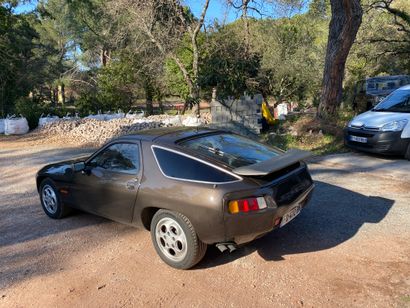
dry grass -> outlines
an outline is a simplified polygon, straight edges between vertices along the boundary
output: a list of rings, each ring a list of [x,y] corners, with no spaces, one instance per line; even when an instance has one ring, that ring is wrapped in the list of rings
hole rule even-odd
[[[294,148],[298,148],[311,151],[318,155],[322,155],[327,154],[347,151],[343,143],[343,128],[352,115],[347,112],[343,112],[332,122],[319,120],[315,116],[310,114],[306,115],[297,115],[289,117],[286,121],[281,122],[269,132],[264,135],[263,140],[268,143],[284,149]]]

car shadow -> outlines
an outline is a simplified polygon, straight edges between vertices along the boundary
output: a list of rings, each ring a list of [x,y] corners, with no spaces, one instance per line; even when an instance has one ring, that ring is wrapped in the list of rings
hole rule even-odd
[[[351,239],[365,223],[379,223],[387,214],[393,205],[394,200],[373,196],[367,196],[327,183],[316,181],[316,188],[311,201],[298,217],[283,228],[271,232],[265,236],[242,247],[231,253],[226,252],[222,253],[214,246],[210,247],[203,261],[194,268],[201,269],[222,265],[239,259],[256,251],[265,261],[279,261],[284,260],[284,256],[288,255],[326,250],[337,246]]]
[[[25,194],[7,194],[2,196],[3,200],[11,200],[3,203],[0,208],[0,290],[7,288],[22,281],[62,270],[71,256],[82,250],[91,250],[104,242],[108,242],[120,236],[139,231],[129,226],[116,223],[104,218],[81,212],[76,210],[66,218],[59,220],[52,219],[45,215],[42,209],[36,192]]]
[[[5,201],[0,208],[0,234],[3,234],[0,238],[0,247],[4,247],[34,240],[58,233],[67,232],[67,231],[104,223],[110,222],[109,220],[96,216],[73,210],[73,211],[67,218],[60,220],[51,219],[45,215],[41,207],[38,195],[35,191],[34,193],[18,194],[3,194],[3,199],[11,201]],[[15,206],[17,199],[24,203]]]

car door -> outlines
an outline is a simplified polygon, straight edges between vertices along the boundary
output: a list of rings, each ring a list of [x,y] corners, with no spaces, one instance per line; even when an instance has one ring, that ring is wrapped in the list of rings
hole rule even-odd
[[[118,142],[109,145],[88,160],[84,171],[76,174],[75,183],[76,188],[74,195],[75,201],[84,210],[118,221],[128,223],[132,222],[132,215],[139,187],[139,182],[142,173],[142,169],[140,143],[122,142]]]

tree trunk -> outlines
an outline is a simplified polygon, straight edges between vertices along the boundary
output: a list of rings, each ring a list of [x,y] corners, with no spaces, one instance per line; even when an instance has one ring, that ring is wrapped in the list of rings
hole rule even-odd
[[[159,110],[160,114],[163,114],[164,112],[163,103],[161,99],[158,100]]]
[[[55,107],[58,105],[58,87],[53,87],[52,91],[53,93],[53,103]]]
[[[199,92],[199,88],[200,87],[196,86],[192,95],[193,103],[193,112],[197,114],[198,117],[200,117],[200,101]]]
[[[109,63],[110,57],[110,50],[105,48],[106,47],[103,47],[100,52],[100,60],[103,67],[104,67]]]
[[[58,103],[64,105],[65,105],[65,99],[66,101],[65,92],[65,87],[64,83],[61,83],[58,87]]]
[[[146,114],[147,116],[152,115],[153,111],[153,100],[154,92],[152,87],[150,83],[146,82],[144,88],[145,88],[146,104]]]
[[[244,24],[244,34],[245,52],[246,56],[248,56],[250,48],[250,31],[249,26],[248,11],[248,7],[250,0],[242,0],[242,17]]]
[[[342,100],[343,82],[345,65],[349,52],[354,41],[362,20],[363,11],[359,0],[331,0],[332,15],[329,27],[329,33],[322,86],[321,100],[319,104],[318,113],[318,118],[326,118],[334,116]]]

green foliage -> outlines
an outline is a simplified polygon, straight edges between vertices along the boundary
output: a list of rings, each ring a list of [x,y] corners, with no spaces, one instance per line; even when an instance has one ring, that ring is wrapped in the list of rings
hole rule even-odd
[[[222,98],[229,96],[238,97],[245,92],[252,93],[260,92],[267,98],[272,96],[275,102],[289,101],[316,105],[320,94],[330,14],[329,0],[310,0],[307,13],[292,15],[287,18],[273,18],[249,19],[250,46],[245,45],[246,37],[243,18],[222,26],[216,23],[201,29],[198,37],[199,59],[199,76],[194,76],[192,43],[187,25],[195,25],[198,20],[187,6],[183,8],[182,19],[176,12],[175,2],[137,1],[117,0],[40,0],[36,13],[16,14],[14,9],[19,1],[0,1],[0,116],[18,110],[27,114],[32,126],[40,111],[48,111],[55,102],[55,89],[64,82],[68,91],[75,99],[75,104],[82,115],[120,108],[126,110],[135,102],[145,99],[148,109],[153,100],[163,100],[167,95],[178,96],[186,102],[191,102],[197,87],[190,88],[175,60],[175,55],[181,61],[195,86],[198,82],[201,98],[209,99],[213,88],[217,87],[217,95]],[[367,77],[382,74],[410,74],[410,3],[405,0],[394,0],[389,8],[370,9],[369,5],[377,5],[380,1],[362,0],[366,12],[361,29],[347,63],[344,99],[348,102],[352,102],[356,84]],[[300,0],[274,0],[276,5],[293,8],[301,4]],[[160,49],[149,33],[142,31],[142,16],[164,50]],[[257,7],[262,2],[250,1]],[[24,100],[31,93],[32,100]],[[146,9],[152,4],[153,11]],[[64,112],[60,107],[55,112]],[[128,6],[130,10],[120,10]],[[44,102],[52,103],[46,106]]]
[[[129,62],[119,60],[121,61],[113,61],[99,71],[98,76],[98,86],[97,99],[100,103],[100,108],[104,110],[111,110],[120,108],[127,111],[131,106],[133,95],[133,86],[135,85],[136,81],[134,73],[134,66]]]
[[[255,85],[255,78],[257,77],[260,66],[260,55],[256,53],[249,53],[246,49],[242,39],[233,31],[228,27],[218,29],[209,37],[203,57],[200,74],[200,83],[202,87],[207,93],[211,93],[214,86],[217,90],[217,95],[222,98],[231,96],[238,97],[242,95],[246,92],[251,93],[259,90],[257,85]]]
[[[91,91],[85,91],[81,93],[80,94],[78,98],[77,98],[75,102],[75,106],[78,111],[80,116],[86,116],[90,114],[94,114],[101,110],[101,106],[96,96],[96,94]]]
[[[35,129],[38,125],[38,121],[41,115],[47,111],[45,107],[36,102],[31,99],[24,97],[20,97],[22,98],[17,99],[15,106],[15,114],[18,115],[22,115],[27,118],[27,119],[30,129]]]
[[[183,75],[175,60],[171,58],[166,58],[164,66],[165,70],[165,83],[169,93],[172,95],[182,97],[185,101],[189,96],[189,89],[186,83]],[[186,36],[182,41],[179,47],[177,48],[176,53],[178,57],[187,68],[192,68],[193,54],[190,48],[190,39]],[[192,73],[189,69],[188,73]]]
[[[17,100],[22,97],[27,97],[30,92],[37,96],[41,96],[41,89],[47,84],[52,83],[64,67],[62,63],[64,54],[59,52],[54,42],[47,40],[44,31],[42,31],[44,25],[35,13],[14,15],[13,11],[4,6],[0,6],[0,116],[12,111]]]
[[[254,30],[254,36],[252,44],[255,50],[262,55],[261,65],[261,69],[259,73],[259,79],[263,92],[273,96],[277,102],[284,101],[297,101],[301,103],[310,98],[312,99],[318,95],[320,88],[323,66],[324,53],[326,30],[325,22],[311,18],[306,15],[299,15],[291,19],[269,20],[262,20],[253,24]]]
[[[355,98],[359,104],[359,110],[365,109],[367,99],[357,94],[358,89],[367,77],[383,75],[395,75],[410,74],[410,24],[386,10],[372,8],[368,6],[378,2],[366,0],[363,4],[366,8],[362,25],[358,33],[355,46],[354,44],[346,65],[346,74],[345,83],[344,100],[349,107]],[[410,2],[397,0],[394,8],[399,10],[410,18]]]

